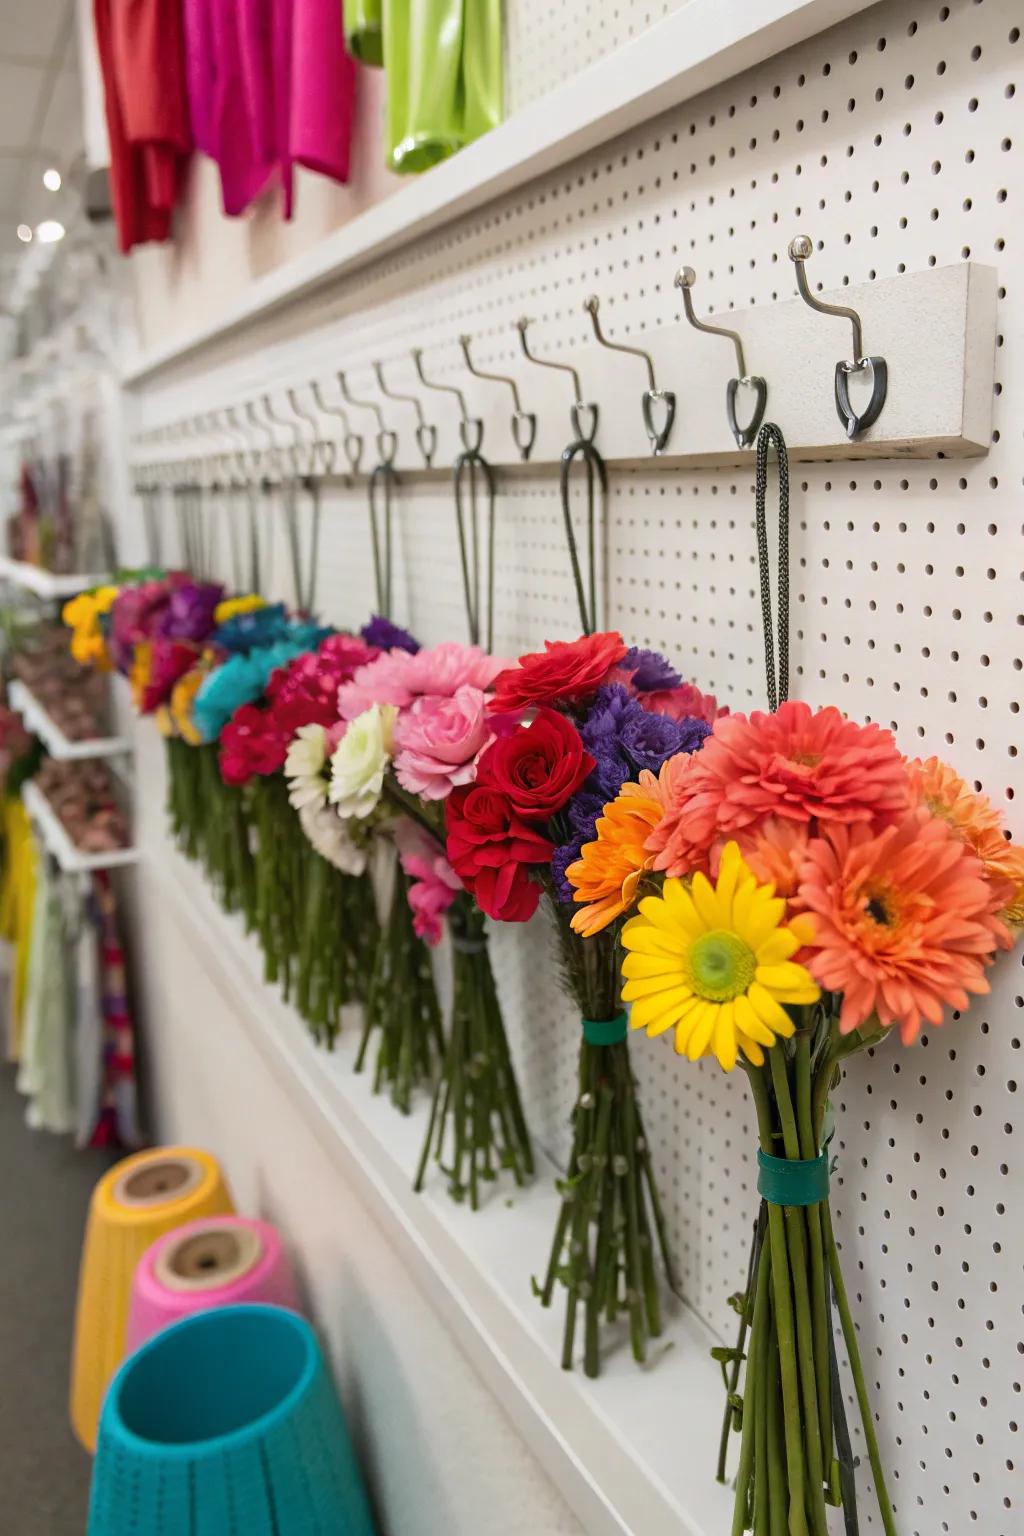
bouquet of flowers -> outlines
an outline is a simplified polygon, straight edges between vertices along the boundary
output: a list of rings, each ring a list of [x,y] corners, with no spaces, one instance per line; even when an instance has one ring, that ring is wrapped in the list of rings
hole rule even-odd
[[[285,770],[295,734],[337,720],[337,688],[379,652],[358,636],[333,633],[270,674],[262,699],[240,705],[220,732],[219,769],[224,783],[244,793],[246,813],[255,833],[252,843],[257,931],[264,951],[267,980],[279,980],[318,1037],[333,1042],[341,1005],[363,995],[376,922],[372,898],[366,879],[367,846],[349,836],[345,825],[310,800],[299,809],[305,838],[296,838]]]
[[[827,1536],[826,1504],[840,1505],[855,1522],[856,1495],[840,1394],[835,1391],[829,1296],[837,1302],[886,1536],[895,1531],[827,1196],[829,1103],[846,1060],[897,1032],[904,1046],[988,989],[987,969],[1024,917],[1024,849],[1009,844],[995,809],[939,760],[907,761],[889,731],[794,701],[774,713],[718,719],[700,754],[667,763],[659,775],[660,809],[637,842],[646,869],[660,872],[659,883],[622,930],[624,999],[632,1004],[632,1027],[672,1035],[676,1051],[693,1060],[712,1054],[727,1072],[739,1065],[748,1077],[757,1117],[761,1204],[737,1350],[725,1352],[731,1393],[723,1434],[720,1479],[733,1418],[743,1425],[732,1536],[745,1531]],[[630,785],[608,807],[571,878],[583,915],[597,908],[584,874],[610,857],[616,829],[634,804]],[[743,1399],[735,1395],[747,1343]]]
[[[554,917],[565,983],[582,1017],[578,1096],[573,1115],[573,1147],[541,1299],[550,1306],[558,1280],[567,1291],[562,1365],[573,1365],[578,1311],[583,1308],[584,1371],[598,1374],[602,1323],[627,1318],[634,1358],[644,1360],[647,1339],[661,1331],[656,1245],[670,1275],[664,1224],[629,1060],[626,1024],[619,997],[618,922],[637,885],[644,862],[636,853],[659,814],[656,773],[667,760],[686,762],[708,734],[716,703],[685,684],[661,656],[627,647],[616,631],[547,646],[496,677],[490,708],[500,720],[527,721],[502,730],[479,759],[474,785],[455,791],[447,804],[448,854],[453,868],[484,912],[500,921],[526,921],[545,893]],[[585,923],[573,910],[569,876],[581,868],[581,852],[605,803],[623,787],[630,809],[613,831],[614,853],[599,871],[587,870],[601,892]]]
[[[452,941],[452,1015],[416,1185],[421,1187],[431,1153],[444,1163],[453,1195],[478,1206],[481,1181],[493,1179],[504,1166],[520,1181],[532,1171],[532,1155],[491,970],[483,919],[444,858],[444,807],[453,792],[473,781],[478,758],[495,733],[488,711],[491,681],[506,663],[454,642],[414,652],[393,645],[338,690],[340,721],[309,746],[319,757],[317,794],[325,796],[333,814],[349,824],[377,825],[395,834],[401,860],[368,1001],[362,1056],[373,1030],[381,1034],[376,1080],[389,1082],[396,1102],[407,1108],[411,1087],[418,1077],[431,1075],[441,1042],[426,944],[438,943],[445,919]]]

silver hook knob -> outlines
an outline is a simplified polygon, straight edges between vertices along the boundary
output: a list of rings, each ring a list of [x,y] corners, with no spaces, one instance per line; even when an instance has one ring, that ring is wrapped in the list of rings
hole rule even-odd
[[[819,313],[850,320],[853,332],[853,359],[840,361],[835,364],[834,393],[837,413],[849,439],[853,440],[876,421],[884,405],[887,393],[887,362],[882,356],[865,356],[863,346],[862,324],[858,313],[850,307],[826,303],[811,292],[806,275],[805,264],[813,253],[813,242],[808,235],[798,235],[789,242],[788,253],[795,267],[798,292],[806,304]],[[871,374],[871,393],[865,409],[859,415],[852,407],[849,392],[850,376],[866,372]]]
[[[674,282],[681,291],[686,318],[694,328],[705,333],[725,337],[734,344],[738,374],[728,381],[726,393],[726,413],[730,429],[738,447],[748,447],[753,443],[765,411],[767,396],[767,385],[764,377],[747,375],[742,339],[736,331],[698,318],[694,310],[691,291],[697,279],[693,268],[685,265],[677,271]],[[737,398],[740,388],[752,390],[754,395],[753,411],[746,425],[740,426],[737,416]]]
[[[411,404],[414,408],[417,420],[415,436],[426,466],[430,468],[436,448],[437,438],[437,428],[427,423],[420,400],[415,395],[400,393],[390,388],[385,381],[382,364],[378,361],[373,364],[376,379],[382,394],[387,398],[397,402]]]
[[[674,391],[658,389],[652,360],[647,352],[640,348],[610,341],[604,335],[598,316],[600,301],[595,294],[584,300],[583,309],[589,314],[595,337],[598,343],[605,348],[641,358],[647,367],[648,387],[642,395],[642,411],[645,428],[655,457],[663,452],[671,433],[676,413],[676,396]],[[664,408],[663,424],[659,428],[654,417],[654,408],[658,403]]]
[[[512,419],[512,433],[522,461],[528,461],[536,437],[537,419],[535,413],[525,412],[522,408],[517,383],[513,378],[482,370],[473,363],[470,352],[471,337],[462,334],[459,340],[467,368],[474,376],[488,381],[502,383],[512,390],[514,409]]]

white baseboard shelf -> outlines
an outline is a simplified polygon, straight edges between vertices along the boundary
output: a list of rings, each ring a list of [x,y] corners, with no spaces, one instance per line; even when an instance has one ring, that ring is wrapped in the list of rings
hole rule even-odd
[[[420,1196],[411,1187],[430,1108],[424,1093],[410,1116],[398,1114],[387,1097],[370,1092],[370,1071],[353,1072],[359,1029],[358,1010],[346,1010],[346,1026],[333,1053],[316,1047],[300,1017],[262,977],[262,957],[255,939],[244,934],[240,920],[223,914],[198,868],[161,841],[159,855],[144,863],[152,899],[160,900],[189,939],[190,952],[217,991],[248,1019],[253,1044],[335,1159],[587,1531],[588,1536],[724,1536],[731,1523],[732,1493],[713,1480],[724,1400],[720,1372],[708,1353],[717,1340],[688,1308],[675,1303],[663,1338],[653,1342],[646,1367],[635,1365],[626,1341],[610,1355],[597,1381],[560,1369],[561,1308],[543,1309],[531,1292],[530,1277],[544,1270],[557,1210],[554,1165],[541,1155],[536,1180],[524,1191],[499,1185],[488,1205],[476,1213],[448,1198],[444,1176],[437,1170]]]
[[[41,790],[30,779],[22,786],[21,795],[26,811],[45,848],[55,859],[64,873],[85,873],[129,866],[139,861],[139,849],[128,848],[89,852],[76,847],[56,813]]]
[[[24,590],[29,591],[39,598],[53,600],[72,597],[109,581],[109,574],[57,574],[27,562],[15,560],[8,556],[0,555],[0,580],[5,580]]]
[[[13,679],[9,686],[8,695],[11,706],[21,714],[27,728],[41,739],[51,757],[62,760],[85,760],[110,757],[132,752],[131,744],[126,738],[115,736],[77,740],[66,736],[28,686],[19,679]]]

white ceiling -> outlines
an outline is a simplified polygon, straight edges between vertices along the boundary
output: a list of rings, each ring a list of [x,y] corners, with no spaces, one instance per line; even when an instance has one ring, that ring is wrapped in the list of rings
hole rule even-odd
[[[0,306],[15,263],[25,251],[15,235],[18,223],[34,225],[45,217],[61,217],[62,194],[49,193],[41,184],[42,171],[51,163],[63,172],[82,151],[82,117],[76,41],[75,0],[0,0]]]

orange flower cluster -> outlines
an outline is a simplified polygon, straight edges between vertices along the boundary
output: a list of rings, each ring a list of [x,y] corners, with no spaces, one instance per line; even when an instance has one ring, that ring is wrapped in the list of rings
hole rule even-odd
[[[724,845],[734,841],[752,875],[786,901],[790,916],[804,915],[809,941],[799,957],[821,987],[842,996],[840,1030],[847,1034],[871,1022],[898,1027],[905,1043],[914,1040],[923,1023],[939,1024],[948,1008],[965,1009],[970,995],[989,991],[986,968],[1024,922],[1024,848],[1010,843],[996,808],[937,759],[907,761],[887,730],[846,720],[838,710],[791,702],[774,713],[720,717],[701,751],[667,761],[657,778],[649,773],[624,788],[597,823],[595,838],[566,872],[580,907],[572,922],[577,933],[593,934],[632,910],[642,875],[649,871],[690,880],[697,873],[716,876]]]

